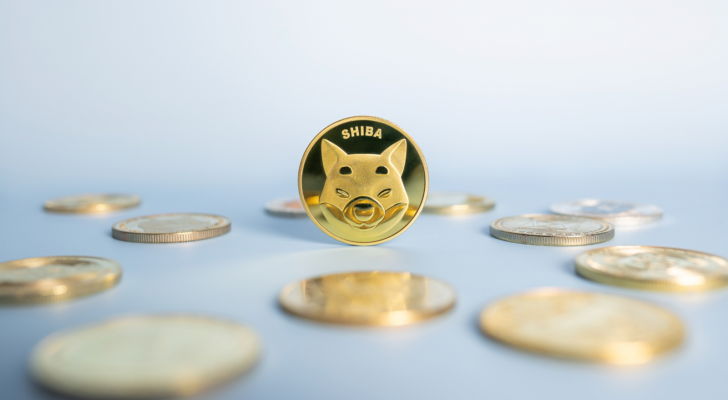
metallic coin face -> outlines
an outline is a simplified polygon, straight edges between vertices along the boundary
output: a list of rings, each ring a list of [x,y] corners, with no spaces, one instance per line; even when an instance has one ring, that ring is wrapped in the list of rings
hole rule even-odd
[[[43,207],[46,211],[62,213],[73,213],[86,214],[111,212],[135,207],[140,204],[140,198],[135,195],[111,194],[86,194],[70,196],[48,200]]]
[[[168,243],[200,240],[220,236],[230,231],[231,227],[230,220],[221,216],[205,214],[198,214],[181,213],[177,214],[163,214],[134,218],[116,223],[112,229],[112,236],[117,239],[130,242],[153,243]]]
[[[237,376],[251,368],[257,360],[260,346],[256,334],[250,329],[232,322],[205,317],[177,315],[127,317],[52,335],[37,345],[31,357],[31,370],[36,380],[50,389],[67,395],[92,398],[154,398],[192,394]]]
[[[454,290],[448,285],[435,279],[399,272],[375,272],[359,272],[328,275],[290,284],[283,289],[280,295],[280,302],[283,308],[293,314],[309,319],[333,323],[357,325],[398,326],[412,323],[439,315],[449,310],[454,306],[456,296]]]
[[[446,214],[450,215],[461,214],[468,214],[484,212],[493,209],[495,205],[495,200],[486,196],[480,196],[463,193],[441,192],[434,192],[429,194],[425,205],[423,211],[427,213],[436,214]]]
[[[480,321],[483,332],[492,338],[521,349],[561,357],[621,364],[637,364],[647,362],[656,355],[676,347],[682,342],[684,334],[683,325],[675,315],[663,308],[644,302],[618,296],[553,289],[543,289],[503,299],[487,307],[481,314]]]
[[[120,264],[112,260],[103,258],[82,256],[55,256],[24,259],[0,263],[0,303],[25,303],[44,302],[64,300],[97,292],[110,288],[120,281],[122,270]]]
[[[614,236],[614,229],[612,225],[606,222],[587,218],[540,214],[527,214],[523,215],[503,218],[493,222],[490,227],[490,234],[499,239],[523,244],[557,246],[585,245],[599,243],[611,240]]]
[[[266,204],[266,211],[270,214],[276,216],[293,218],[304,217],[308,216],[299,198],[295,199],[277,199]]]
[[[593,218],[609,222],[617,226],[634,226],[654,222],[662,218],[664,212],[658,207],[653,205],[618,201],[610,201],[590,199],[558,203],[551,206],[551,212],[562,215]]]
[[[299,169],[299,193],[307,213],[320,229],[330,236],[345,243],[356,245],[373,245],[392,239],[408,228],[418,216],[426,199],[428,187],[428,172],[424,158],[418,146],[405,131],[390,122],[376,117],[352,117],[337,122],[327,127],[315,137],[306,150]]]
[[[696,251],[662,247],[642,246],[614,246],[597,249],[580,254],[576,260],[576,269],[579,274],[589,279],[611,285],[650,290],[681,291],[694,291],[710,289],[728,285],[728,260],[717,256]]]

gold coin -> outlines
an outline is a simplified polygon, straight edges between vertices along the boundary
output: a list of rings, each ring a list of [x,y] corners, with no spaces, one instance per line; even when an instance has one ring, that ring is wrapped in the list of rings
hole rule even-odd
[[[232,223],[227,218],[215,215],[203,214],[181,213],[177,214],[164,214],[140,217],[118,222],[112,227],[112,236],[118,240],[143,243],[170,243],[200,240],[220,236],[230,231]]]
[[[304,217],[308,216],[299,198],[294,199],[280,199],[274,200],[266,204],[266,211],[270,214],[276,216],[293,218]]]
[[[595,281],[612,285],[639,289],[673,291],[695,291],[711,289],[728,285],[728,260],[717,256],[696,251],[664,247],[642,246],[613,246],[593,250],[580,254],[576,259],[576,270],[580,275]]]
[[[415,221],[425,203],[428,189],[428,171],[424,157],[418,146],[406,132],[391,122],[375,117],[351,117],[331,124],[318,134],[308,146],[301,161],[298,179],[299,193],[307,213],[317,226],[328,235],[342,242],[354,245],[374,245],[390,240],[403,232]]]
[[[51,335],[39,343],[34,350],[30,360],[32,374],[38,382],[50,389],[67,395],[91,398],[153,398],[188,395],[229,380],[250,369],[258,359],[259,341],[251,329],[232,322],[201,316],[171,315],[158,315],[121,318]]]
[[[612,225],[606,222],[588,218],[541,214],[527,214],[524,215],[502,218],[491,223],[490,228],[491,235],[502,240],[523,244],[553,246],[570,246],[594,244],[608,241],[614,237],[614,229]]]
[[[617,226],[632,226],[650,223],[660,220],[663,215],[663,211],[658,207],[653,205],[627,202],[589,199],[575,201],[558,203],[552,205],[551,210],[555,214],[585,217],[599,219],[610,223]]]
[[[110,288],[117,284],[121,278],[122,270],[120,264],[112,260],[103,258],[82,256],[55,256],[24,259],[0,263],[0,303],[28,303],[64,300],[97,292]]]
[[[333,323],[356,325],[398,326],[409,324],[445,313],[454,306],[456,297],[454,290],[448,285],[438,280],[408,273],[371,271],[336,274],[318,277],[290,284],[284,287],[280,295],[280,303],[285,310],[293,314],[309,319]]]
[[[486,335],[512,346],[525,350],[561,357],[619,364],[637,364],[646,362],[659,354],[675,348],[683,341],[684,329],[680,319],[664,308],[648,303],[619,296],[554,289],[542,289],[502,299],[485,308],[480,317],[481,328]]]
[[[111,194],[83,194],[58,198],[49,200],[45,203],[44,208],[46,211],[62,213],[76,213],[83,214],[111,212],[135,207],[140,204],[140,198],[135,195]]]
[[[491,210],[495,205],[495,200],[486,196],[479,196],[462,193],[434,192],[428,195],[427,201],[424,207],[423,212],[434,214],[446,214],[450,215],[479,213]]]

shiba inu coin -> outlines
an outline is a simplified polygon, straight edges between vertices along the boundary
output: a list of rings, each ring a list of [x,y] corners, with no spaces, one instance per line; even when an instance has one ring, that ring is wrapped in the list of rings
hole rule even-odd
[[[434,279],[408,273],[372,271],[336,274],[318,277],[290,284],[283,288],[280,295],[280,303],[286,311],[305,318],[324,322],[355,325],[396,326],[406,325],[445,313],[454,306],[456,297],[455,292],[449,285]]]
[[[556,214],[583,217],[593,218],[608,222],[617,226],[632,226],[650,223],[660,220],[663,216],[663,212],[659,207],[648,204],[634,203],[618,201],[609,201],[589,199],[575,201],[558,203],[551,206],[551,211]]]
[[[168,243],[200,240],[220,236],[230,231],[232,223],[226,218],[221,216],[205,214],[177,213],[179,214],[164,214],[140,217],[118,222],[112,227],[112,236],[117,239],[130,242],[151,243]]]
[[[569,246],[594,244],[611,240],[614,236],[614,229],[612,225],[606,222],[588,218],[541,214],[528,214],[524,215],[502,218],[495,221],[490,225],[490,232],[492,236],[502,240],[523,244],[553,246]]]
[[[0,303],[27,303],[65,300],[101,291],[112,287],[118,283],[121,277],[122,271],[120,264],[115,261],[103,258],[83,256],[55,256],[24,259],[0,263]]]
[[[135,207],[140,204],[140,198],[135,195],[111,194],[85,194],[63,197],[49,200],[43,205],[46,211],[61,213],[68,213],[87,214],[111,212]]]
[[[318,227],[331,237],[346,243],[356,245],[373,245],[392,239],[407,229],[419,215],[426,200],[428,188],[428,171],[424,157],[418,146],[406,132],[391,122],[375,117],[351,117],[331,124],[318,134],[307,148],[301,161],[298,178],[299,193],[306,212]]]
[[[593,250],[580,254],[576,259],[576,270],[578,274],[595,281],[612,285],[638,289],[672,291],[695,291],[711,289],[728,285],[728,260],[717,256],[696,251],[664,247],[642,246],[613,246]]]
[[[495,205],[495,200],[486,196],[480,196],[461,193],[435,192],[429,194],[425,205],[423,211],[427,213],[436,214],[446,214],[450,215],[461,214],[468,214],[484,212],[493,209]]]
[[[121,318],[51,335],[38,344],[31,355],[30,366],[34,379],[49,389],[68,395],[89,398],[156,398],[189,395],[229,380],[249,370],[257,360],[260,346],[257,336],[251,329],[233,322],[208,317],[180,315],[158,315]]]
[[[488,336],[509,345],[525,350],[560,357],[618,364],[640,364],[648,361],[657,355],[675,348],[683,342],[684,332],[683,325],[679,318],[669,311],[652,304],[620,296],[555,289],[539,289],[500,300],[485,308],[480,317],[481,330]]]
[[[308,216],[299,198],[295,199],[277,199],[266,204],[266,210],[269,214],[281,217],[288,217],[295,218]]]

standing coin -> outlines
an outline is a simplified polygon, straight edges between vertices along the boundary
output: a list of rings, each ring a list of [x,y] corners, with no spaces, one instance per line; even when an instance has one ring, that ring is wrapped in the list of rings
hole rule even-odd
[[[275,216],[296,218],[299,217],[306,217],[307,214],[299,198],[294,199],[277,199],[266,204],[266,211],[270,214]]]
[[[446,214],[450,215],[479,213],[491,210],[495,205],[495,200],[486,196],[480,196],[463,193],[435,192],[429,194],[423,211],[427,213],[436,214]]]
[[[169,315],[126,317],[51,335],[37,345],[31,357],[31,370],[37,381],[50,389],[67,395],[92,398],[153,398],[188,395],[231,379],[250,369],[258,358],[259,342],[254,332],[250,329],[232,322],[201,316]]]
[[[181,213],[177,214],[164,214],[140,217],[118,222],[112,227],[112,236],[118,240],[143,243],[170,243],[200,240],[220,236],[230,231],[232,223],[227,218],[215,215],[203,214]]]
[[[0,303],[26,303],[64,300],[97,292],[110,288],[117,284],[121,278],[122,270],[120,264],[115,261],[103,258],[83,256],[53,256],[24,259],[0,263]]]
[[[46,211],[62,213],[76,213],[81,214],[102,213],[116,211],[135,207],[140,204],[140,198],[135,195],[111,194],[86,194],[63,197],[49,200],[43,205]]]
[[[552,246],[567,246],[586,245],[610,241],[614,236],[614,229],[612,225],[606,222],[586,218],[539,214],[527,214],[524,215],[502,218],[491,223],[490,228],[491,235],[502,240],[524,244]]]
[[[557,214],[571,216],[575,216],[593,218],[608,222],[617,226],[634,226],[654,222],[661,219],[663,215],[663,211],[657,206],[646,204],[617,201],[609,201],[590,199],[558,203],[551,206],[551,211]]]
[[[694,291],[711,289],[728,285],[728,260],[717,256],[695,251],[664,247],[642,246],[613,246],[593,250],[580,254],[576,260],[576,270],[580,275],[595,281],[612,285],[639,289],[673,291]]]
[[[445,313],[454,306],[456,296],[454,291],[449,285],[434,279],[408,273],[372,271],[336,274],[323,276],[289,284],[282,289],[280,296],[280,303],[285,310],[293,314],[309,319],[333,323],[356,325],[396,326],[409,324]]]
[[[612,295],[571,291],[556,289],[542,289],[502,299],[485,308],[480,317],[481,328],[488,336],[512,346],[526,350],[561,357],[621,364],[636,364],[646,362],[659,354],[674,348],[683,341],[684,331],[681,321],[673,314],[667,310],[649,303]]]
[[[403,130],[391,122],[375,117],[352,117],[334,123],[320,132],[308,146],[301,161],[298,178],[299,192],[303,204],[312,221],[326,234],[340,241],[355,245],[373,245],[392,239],[406,230],[418,216],[426,200],[428,188],[428,172],[424,157],[414,140]]]

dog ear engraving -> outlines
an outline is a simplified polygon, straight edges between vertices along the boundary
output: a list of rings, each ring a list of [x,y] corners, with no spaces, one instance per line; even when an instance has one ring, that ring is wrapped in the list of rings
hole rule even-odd
[[[344,157],[348,154],[331,142],[323,138],[321,146],[322,160],[325,174],[329,176],[331,170],[336,164],[339,159]]]
[[[400,176],[403,172],[406,159],[406,149],[407,147],[405,138],[403,139],[392,145],[381,153],[381,155],[385,160],[389,160],[394,167],[397,171]]]

